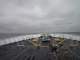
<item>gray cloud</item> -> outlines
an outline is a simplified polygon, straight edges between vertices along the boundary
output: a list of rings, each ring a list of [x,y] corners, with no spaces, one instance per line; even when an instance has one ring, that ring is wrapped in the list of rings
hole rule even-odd
[[[79,18],[80,14],[80,10],[79,3],[80,1],[78,0],[0,0],[0,32],[19,32],[17,33],[26,32],[42,32],[46,31],[51,32],[72,32],[70,31],[75,32],[80,32],[80,26],[79,28],[80,23],[79,25],[80,19],[79,21],[80,17]]]

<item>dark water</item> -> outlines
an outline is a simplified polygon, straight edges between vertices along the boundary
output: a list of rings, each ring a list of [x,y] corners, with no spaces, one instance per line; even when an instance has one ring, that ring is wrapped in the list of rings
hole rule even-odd
[[[22,35],[26,35],[24,34],[19,34],[13,33],[15,34],[11,33],[0,33],[0,40],[13,37],[14,37]]]
[[[0,40],[8,38],[14,37],[22,35],[26,35],[26,33],[0,33]],[[67,34],[78,35],[79,37],[80,33],[80,32],[56,32],[55,34],[58,33],[63,34]],[[54,32],[52,33],[54,34]]]
[[[80,35],[80,32],[59,32],[57,33],[65,34],[69,34],[76,35]]]

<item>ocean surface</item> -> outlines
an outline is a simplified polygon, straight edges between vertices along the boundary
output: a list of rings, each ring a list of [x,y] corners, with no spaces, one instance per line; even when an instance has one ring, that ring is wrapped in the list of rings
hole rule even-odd
[[[24,34],[18,34],[14,33],[16,34],[10,33],[0,33],[0,40],[5,40],[3,39],[11,38],[23,35],[26,35]]]
[[[11,38],[23,35],[28,35],[24,33],[21,34],[17,33],[0,33],[0,40],[3,40],[7,38]],[[68,34],[73,35],[80,36],[80,32],[57,32],[60,34]],[[57,34],[56,32],[55,34]],[[34,34],[34,33],[33,32],[33,34]],[[53,32],[53,34],[54,34],[54,33]]]
[[[63,34],[67,34],[76,35],[80,36],[80,32],[59,32],[57,33]]]

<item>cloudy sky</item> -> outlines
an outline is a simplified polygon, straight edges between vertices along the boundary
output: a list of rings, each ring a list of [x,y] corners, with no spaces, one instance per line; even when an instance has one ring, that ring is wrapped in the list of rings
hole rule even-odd
[[[12,33],[10,32],[14,33],[15,32],[21,33],[26,32],[45,32],[43,31],[50,32],[80,32],[80,0],[0,0],[0,32],[8,33],[8,32]]]

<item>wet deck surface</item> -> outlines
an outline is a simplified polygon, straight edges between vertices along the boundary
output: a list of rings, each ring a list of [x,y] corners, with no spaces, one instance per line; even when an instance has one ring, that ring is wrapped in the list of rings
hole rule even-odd
[[[33,44],[31,44],[27,41],[22,41],[20,42],[14,43],[2,46],[0,46],[0,60],[56,60],[54,57],[53,59],[53,55],[49,55],[49,49],[48,48],[44,48],[36,49],[36,48],[31,45]],[[69,43],[70,45],[69,41],[66,41],[65,45],[61,48],[59,49],[58,54],[57,56],[57,60],[80,60],[80,47],[69,47]]]

